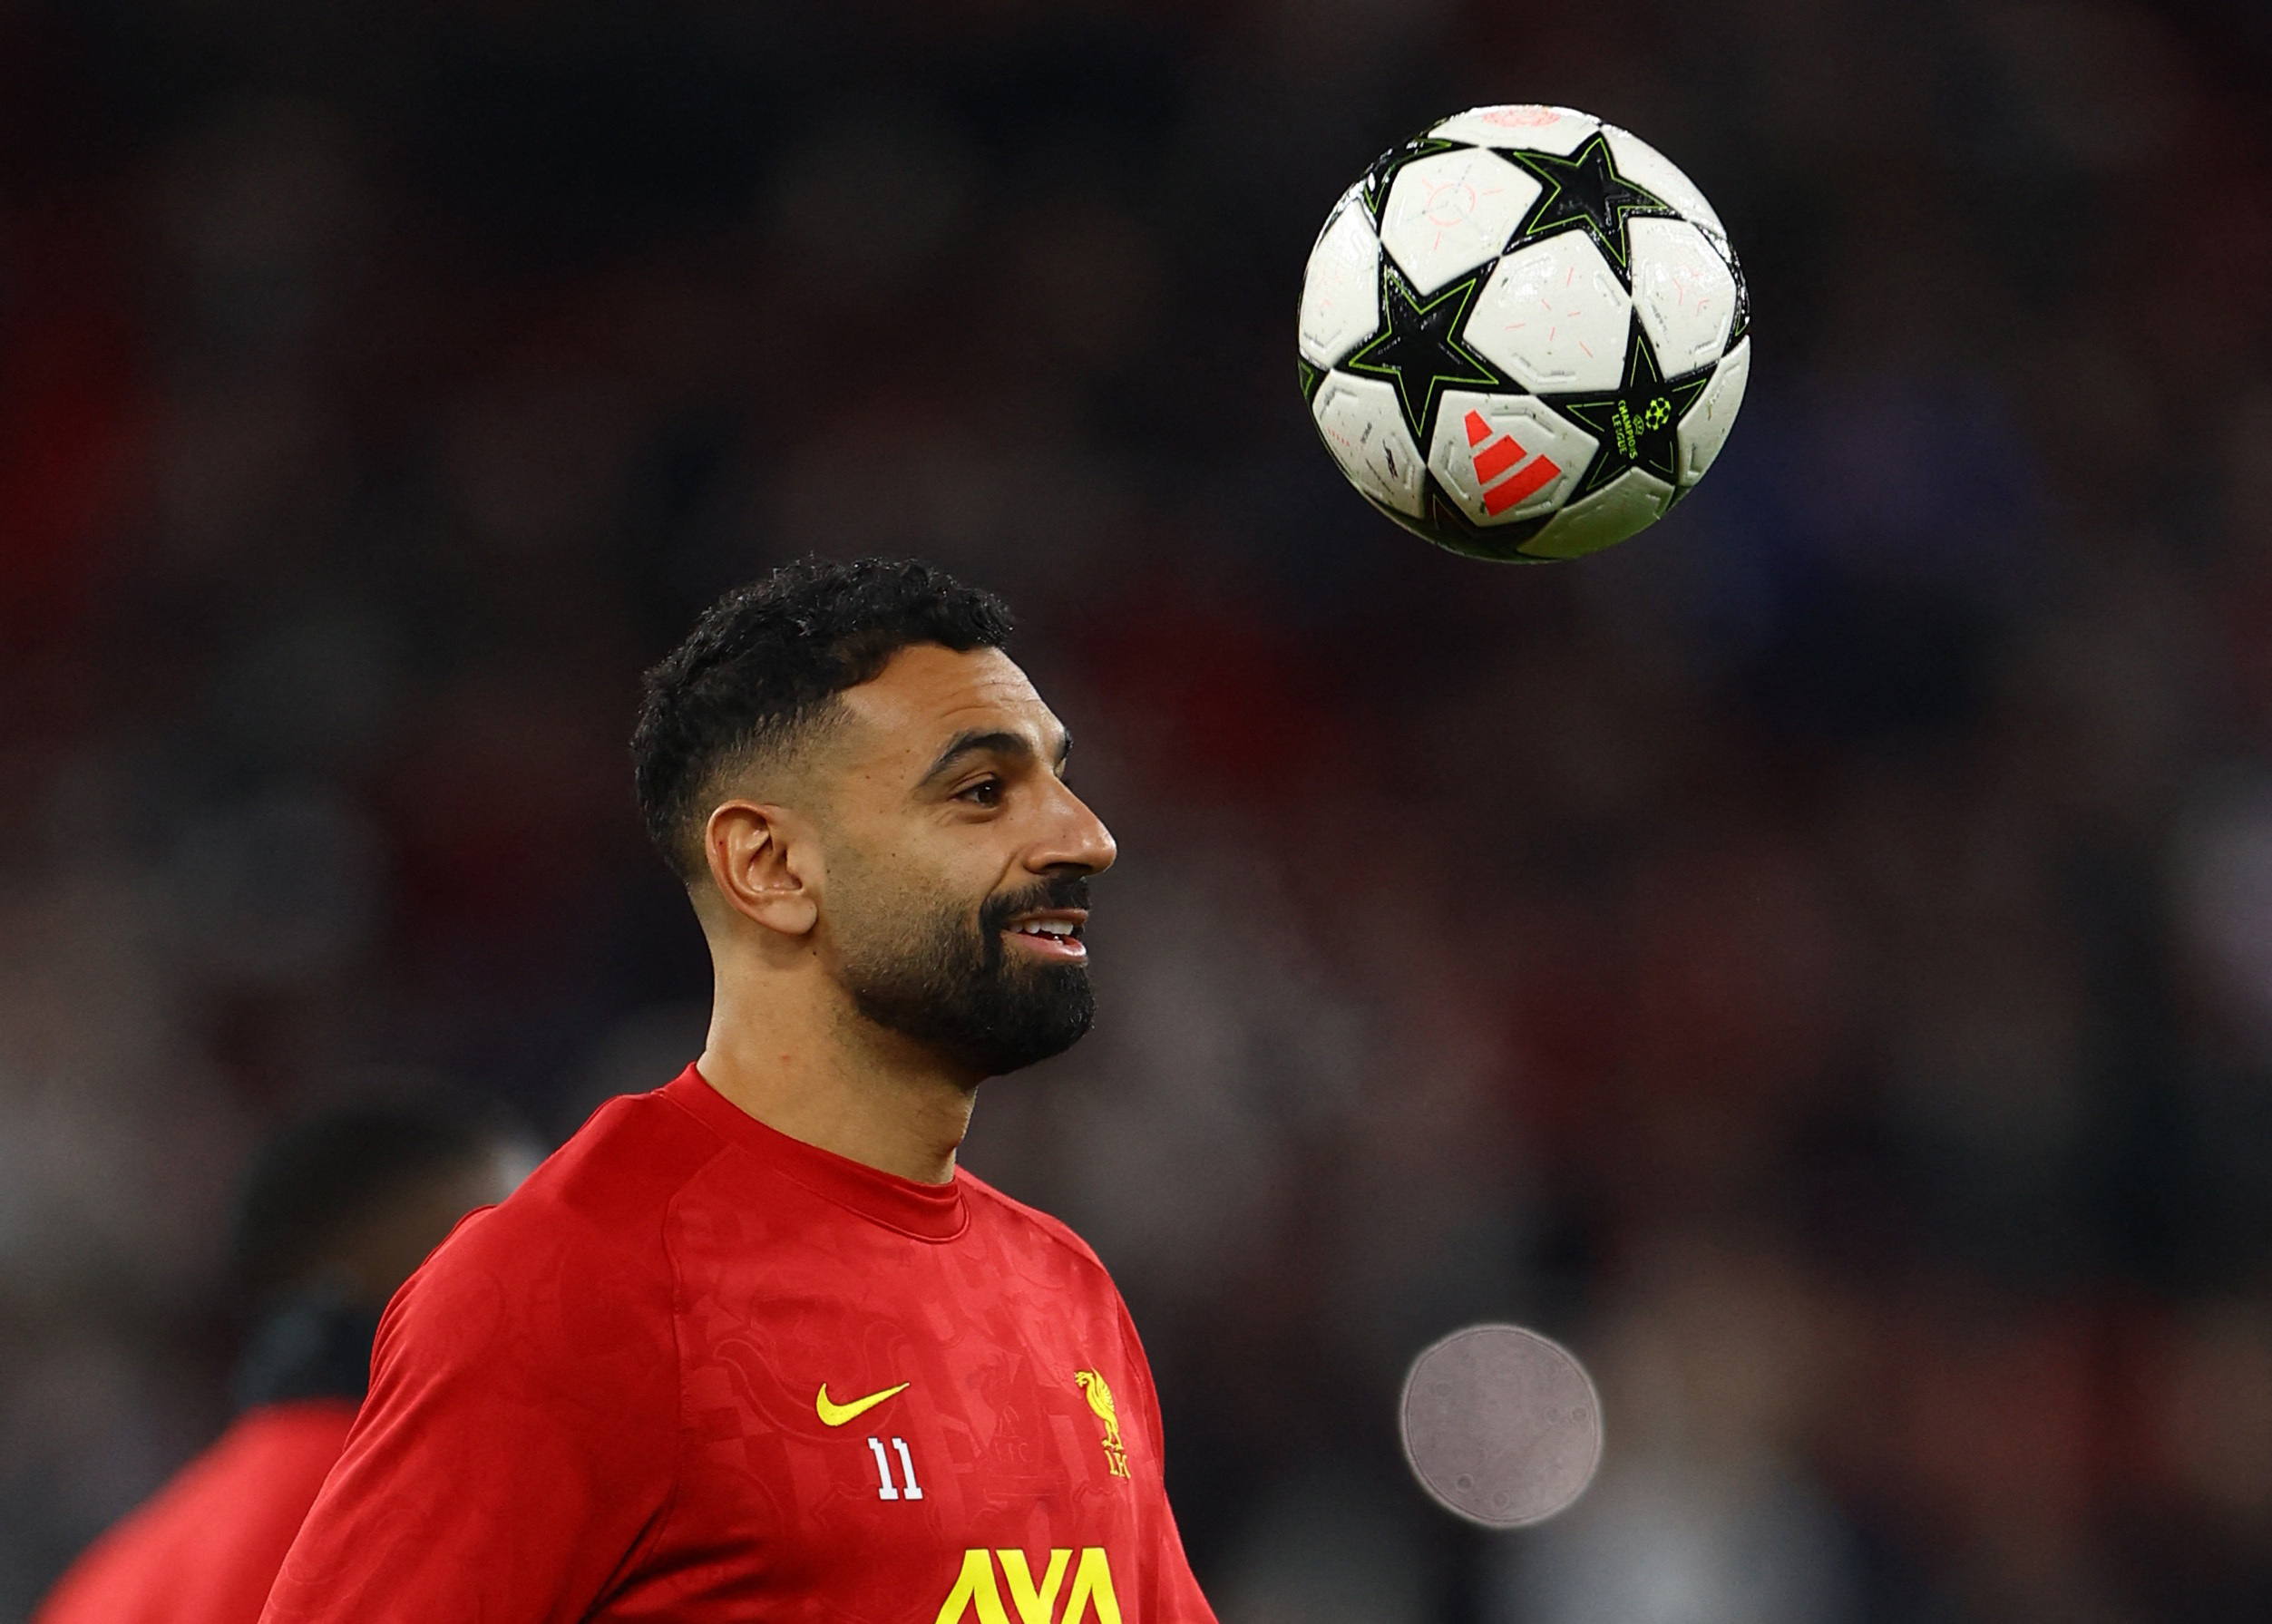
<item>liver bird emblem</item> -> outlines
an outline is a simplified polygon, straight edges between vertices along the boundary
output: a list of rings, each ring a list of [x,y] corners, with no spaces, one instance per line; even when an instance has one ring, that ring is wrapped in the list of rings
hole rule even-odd
[[[1130,1476],[1113,1395],[1099,1371],[1085,1369],[1075,1373],[1075,1380],[1081,1388],[1089,1406],[1105,1425],[1102,1445],[1107,1456],[1111,1474],[1125,1478]]]

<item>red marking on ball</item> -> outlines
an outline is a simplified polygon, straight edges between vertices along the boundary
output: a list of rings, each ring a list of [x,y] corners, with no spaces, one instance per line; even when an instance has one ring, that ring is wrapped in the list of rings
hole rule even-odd
[[[1486,510],[1495,517],[1532,496],[1560,473],[1560,468],[1547,457],[1541,455],[1514,477],[1488,491],[1485,497]]]
[[[1475,455],[1474,465],[1479,480],[1487,484],[1523,460],[1526,453],[1522,446],[1507,435],[1501,438]]]
[[[1541,128],[1558,122],[1562,115],[1556,109],[1540,104],[1514,104],[1495,107],[1485,111],[1480,115],[1485,122],[1505,128]]]

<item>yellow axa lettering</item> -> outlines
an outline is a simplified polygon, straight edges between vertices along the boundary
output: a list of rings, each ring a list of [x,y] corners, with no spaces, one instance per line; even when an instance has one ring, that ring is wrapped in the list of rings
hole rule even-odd
[[[983,1548],[966,1550],[960,1575],[937,1616],[936,1624],[956,1624],[973,1613],[980,1624],[1009,1624],[994,1574],[991,1553]]]
[[[1011,1603],[1016,1609],[1020,1624],[1051,1624],[1056,1599],[1060,1590],[1072,1552],[1068,1549],[1059,1548],[1050,1551],[1041,1585],[1036,1587],[1024,1551],[1006,1548],[997,1553],[1009,1586]]]
[[[966,1550],[958,1578],[938,1614],[934,1624],[1011,1624],[994,1571],[998,1560],[1019,1624],[1123,1624],[1106,1551],[1101,1547],[1086,1547],[1077,1553],[1069,1548],[1051,1549],[1038,1583],[1023,1550]],[[1052,1617],[1055,1601],[1071,1567],[1072,1586],[1061,1615]]]
[[[1097,1624],[1122,1624],[1122,1616],[1115,1595],[1107,1553],[1101,1546],[1082,1549],[1072,1588],[1060,1624],[1080,1624],[1093,1603]]]

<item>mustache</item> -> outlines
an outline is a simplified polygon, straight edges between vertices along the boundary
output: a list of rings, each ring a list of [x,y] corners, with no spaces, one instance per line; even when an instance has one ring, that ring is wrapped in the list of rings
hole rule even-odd
[[[980,925],[990,938],[1007,925],[1009,920],[1024,913],[1050,909],[1088,909],[1090,905],[1089,877],[1077,874],[1044,880],[1022,890],[991,898],[980,908]]]

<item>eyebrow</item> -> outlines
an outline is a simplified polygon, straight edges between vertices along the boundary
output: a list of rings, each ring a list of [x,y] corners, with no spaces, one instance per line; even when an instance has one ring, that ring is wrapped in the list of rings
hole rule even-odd
[[[952,739],[924,774],[922,783],[933,782],[966,758],[974,754],[989,754],[1016,759],[1033,759],[1035,754],[1029,739],[1023,734],[999,730],[969,730]],[[1061,735],[1053,766],[1062,772],[1073,744],[1069,733]]]

